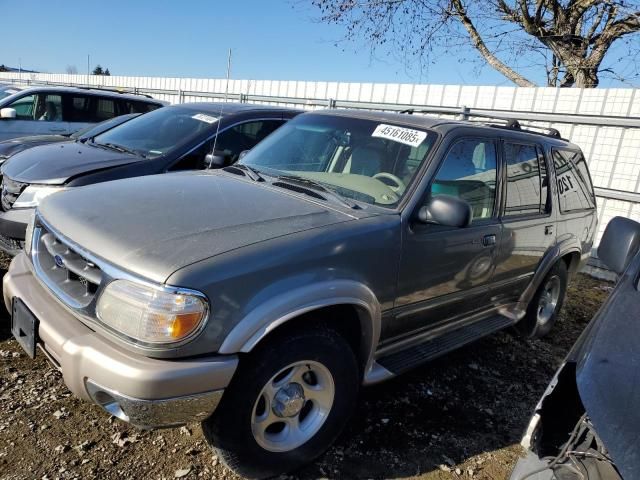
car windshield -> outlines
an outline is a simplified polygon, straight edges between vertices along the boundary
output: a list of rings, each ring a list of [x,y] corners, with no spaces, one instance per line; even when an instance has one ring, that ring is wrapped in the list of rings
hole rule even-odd
[[[125,122],[141,114],[126,114],[106,120],[97,124],[88,126],[75,132],[70,135],[70,139],[85,139],[93,137]]]
[[[298,117],[277,130],[251,150],[240,162],[262,172],[279,176],[293,177],[318,184],[342,196],[356,201],[388,207],[394,207],[399,203],[430,151],[437,136],[434,132],[391,124],[387,122],[326,115],[307,114]]]
[[[217,122],[218,118],[209,112],[186,107],[174,106],[158,109],[135,118],[104,133],[94,138],[94,143],[133,152],[148,158],[154,158],[165,155],[182,146],[212,127]]]
[[[9,85],[2,85],[4,86],[0,86],[0,99],[2,99],[10,96],[14,94],[19,92],[20,90],[13,87]]]

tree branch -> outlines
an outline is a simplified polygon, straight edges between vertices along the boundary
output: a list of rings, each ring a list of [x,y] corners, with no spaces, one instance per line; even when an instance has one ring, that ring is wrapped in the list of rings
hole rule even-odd
[[[468,33],[471,39],[473,45],[489,64],[518,86],[527,87],[535,87],[536,84],[527,79],[509,67],[496,57],[488,48],[471,20],[468,16],[465,8],[460,0],[451,0],[451,4],[454,8],[457,16]]]

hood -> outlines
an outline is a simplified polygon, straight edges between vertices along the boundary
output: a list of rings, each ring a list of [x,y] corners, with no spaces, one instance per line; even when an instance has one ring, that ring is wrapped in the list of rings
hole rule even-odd
[[[63,184],[71,178],[83,174],[96,170],[113,167],[140,161],[146,161],[142,157],[101,148],[78,142],[64,142],[55,144],[37,146],[15,154],[3,168],[2,173],[13,180],[25,183],[48,184],[58,185]]]
[[[21,151],[40,145],[69,141],[69,137],[61,135],[39,135],[35,136],[21,137],[0,142],[0,159],[11,156]]]
[[[638,446],[640,439],[640,314],[640,292],[636,287],[640,265],[640,255],[638,253],[608,299],[594,318],[570,355],[577,363],[576,380],[581,399],[596,431],[625,479],[640,478],[640,450]]]
[[[139,177],[76,188],[47,197],[39,207],[40,214],[56,231],[104,260],[155,282],[164,283],[173,272],[188,265],[225,252],[281,236],[350,220],[354,217],[304,199],[285,190],[244,180],[227,173],[205,172],[192,172]]]

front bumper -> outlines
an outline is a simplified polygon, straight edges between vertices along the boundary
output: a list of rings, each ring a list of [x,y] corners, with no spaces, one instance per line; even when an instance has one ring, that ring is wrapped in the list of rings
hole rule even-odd
[[[62,373],[66,385],[76,396],[99,405],[111,414],[142,428],[168,427],[205,419],[213,412],[237,368],[238,360],[234,355],[203,357],[192,359],[166,360],[150,358],[130,352],[110,342],[83,324],[44,287],[34,276],[28,259],[23,253],[15,257],[3,281],[5,306],[11,311],[14,297],[19,297],[39,321],[37,342],[40,349]]]
[[[23,209],[13,209],[4,212],[0,212],[0,250],[1,250],[13,256],[17,255],[23,248],[27,226],[35,209],[27,208]]]

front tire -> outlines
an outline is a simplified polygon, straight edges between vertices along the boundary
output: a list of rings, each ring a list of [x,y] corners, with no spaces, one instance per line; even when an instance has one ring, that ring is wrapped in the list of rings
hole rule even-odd
[[[240,360],[240,366],[214,414],[203,422],[204,435],[219,457],[228,468],[247,478],[263,478],[292,471],[311,461],[325,451],[339,435],[355,407],[360,381],[359,371],[355,356],[348,342],[336,331],[326,327],[308,331],[299,331],[275,337]]]
[[[545,277],[528,306],[525,317],[516,324],[516,328],[521,335],[527,338],[534,339],[539,339],[549,334],[556,321],[563,304],[566,292],[568,277],[567,267],[565,262],[560,259],[551,269]]]

